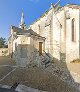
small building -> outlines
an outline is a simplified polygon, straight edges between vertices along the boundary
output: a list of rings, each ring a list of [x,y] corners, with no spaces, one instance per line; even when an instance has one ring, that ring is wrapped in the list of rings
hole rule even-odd
[[[45,50],[45,37],[42,37],[38,34],[33,31],[34,30],[29,29],[27,30],[21,29],[17,27],[12,27],[13,31],[17,31],[15,32],[19,31],[19,33],[17,33],[17,37],[13,42],[13,57],[16,61],[18,65],[23,66],[25,66],[30,63],[35,63],[36,60],[39,56],[40,55],[44,52],[42,51]]]

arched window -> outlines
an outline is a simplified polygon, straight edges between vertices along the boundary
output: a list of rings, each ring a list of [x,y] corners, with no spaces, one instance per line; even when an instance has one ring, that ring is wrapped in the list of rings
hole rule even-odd
[[[73,17],[72,22],[72,40],[74,43],[75,39],[75,19]]]
[[[38,26],[39,28],[39,32],[41,28],[39,24]]]

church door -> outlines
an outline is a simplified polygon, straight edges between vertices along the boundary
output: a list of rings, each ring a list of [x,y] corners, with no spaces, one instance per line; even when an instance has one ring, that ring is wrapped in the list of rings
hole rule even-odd
[[[39,55],[42,55],[42,42],[39,42]]]

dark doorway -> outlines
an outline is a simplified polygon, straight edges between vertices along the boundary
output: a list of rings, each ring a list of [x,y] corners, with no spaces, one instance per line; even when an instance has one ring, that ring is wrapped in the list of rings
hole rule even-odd
[[[39,42],[39,55],[42,55],[42,42]]]

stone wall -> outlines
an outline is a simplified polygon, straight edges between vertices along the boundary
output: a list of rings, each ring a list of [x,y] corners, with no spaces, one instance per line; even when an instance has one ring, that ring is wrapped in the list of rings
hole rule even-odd
[[[16,40],[13,41],[13,57],[15,60],[17,64],[18,65],[24,67],[26,67],[26,65],[34,63],[38,64],[39,52],[39,42],[43,42],[43,43],[42,47],[43,45],[42,50],[44,47],[44,40],[41,39],[43,38],[39,38],[34,36],[28,37],[24,35],[19,36]]]
[[[33,57],[33,49],[32,51],[33,47],[31,45],[25,44],[27,45],[18,45],[17,49],[18,50],[14,52],[15,56],[15,60],[18,66],[25,67],[27,66],[25,65],[32,63]]]

